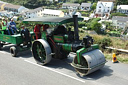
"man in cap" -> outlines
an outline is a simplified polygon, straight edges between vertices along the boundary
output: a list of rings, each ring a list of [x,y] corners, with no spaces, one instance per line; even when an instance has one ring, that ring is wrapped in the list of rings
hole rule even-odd
[[[21,27],[22,28],[21,33],[22,38],[23,36],[23,42],[24,40],[23,45],[28,45],[28,43],[31,47],[31,35],[28,29],[27,30],[23,24]]]

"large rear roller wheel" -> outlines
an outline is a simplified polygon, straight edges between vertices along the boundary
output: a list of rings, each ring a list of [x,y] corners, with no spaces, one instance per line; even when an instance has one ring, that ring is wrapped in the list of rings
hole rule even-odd
[[[44,65],[50,62],[52,57],[50,54],[51,54],[51,50],[50,46],[46,40],[42,39],[39,39],[35,41],[34,42],[32,46],[32,51],[34,58],[37,62],[38,64],[43,65]]]

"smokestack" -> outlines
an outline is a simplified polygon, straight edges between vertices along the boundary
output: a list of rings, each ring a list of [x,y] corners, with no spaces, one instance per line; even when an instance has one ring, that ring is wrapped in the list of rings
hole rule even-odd
[[[77,15],[73,15],[74,25],[74,31],[75,35],[74,33],[75,39],[75,41],[79,41],[79,36],[78,32],[79,34],[78,29],[78,19]]]

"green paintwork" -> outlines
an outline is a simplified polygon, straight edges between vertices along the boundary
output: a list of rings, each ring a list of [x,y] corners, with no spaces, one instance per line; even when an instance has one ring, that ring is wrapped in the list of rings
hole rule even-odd
[[[80,64],[81,60],[81,58],[82,54],[93,50],[95,49],[99,49],[99,46],[96,44],[93,45],[92,44],[90,48],[82,48],[78,50],[77,50],[76,54],[77,52],[77,56],[78,64]]]
[[[47,40],[46,32],[44,30],[42,33],[42,37],[40,38]]]
[[[37,50],[36,48],[37,52],[37,54],[41,61],[42,62],[43,62],[47,59],[46,58],[45,50],[42,44],[40,42],[37,46]]]
[[[63,36],[55,35],[54,34],[54,38],[53,36],[55,42],[60,43],[64,43],[64,37]]]
[[[87,49],[86,48],[82,48],[78,50],[77,50],[76,54],[77,52],[77,56],[78,64],[80,64],[82,54],[87,52]]]
[[[11,35],[0,34],[0,41],[2,41],[14,44],[19,44],[23,43],[23,38],[22,40],[21,34]],[[31,36],[32,39],[34,35],[34,32],[30,32]]]
[[[72,51],[72,44],[64,44],[62,45],[63,49],[64,50],[70,52]]]
[[[99,45],[98,44],[95,44],[91,45],[93,49],[99,49]]]

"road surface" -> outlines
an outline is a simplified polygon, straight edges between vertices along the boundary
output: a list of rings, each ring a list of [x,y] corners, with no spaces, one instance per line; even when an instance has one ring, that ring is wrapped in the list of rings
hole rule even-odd
[[[4,47],[3,50],[0,51],[0,85],[128,85],[128,64],[116,63],[113,64],[111,61],[108,61],[105,66],[101,69],[87,76],[83,77],[81,77],[77,74],[76,73],[73,67],[71,67],[69,63],[71,63],[72,59],[73,58],[69,58],[64,60],[60,60],[52,59],[52,60],[47,66],[43,66],[37,65],[35,61],[32,56],[30,51],[26,51],[21,53],[20,52],[18,57],[11,57],[11,55],[9,52],[9,47]]]

